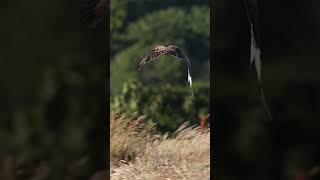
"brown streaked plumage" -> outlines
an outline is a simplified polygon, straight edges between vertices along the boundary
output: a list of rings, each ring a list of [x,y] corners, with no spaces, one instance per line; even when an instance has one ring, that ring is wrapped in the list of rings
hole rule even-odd
[[[250,25],[251,39],[250,58],[250,62],[253,63],[254,61],[255,65],[256,73],[257,73],[258,85],[260,93],[261,103],[264,110],[267,114],[269,119],[273,119],[272,114],[267,103],[264,93],[263,89],[261,75],[262,77],[261,53],[260,44],[261,44],[259,27],[259,23],[258,18],[259,20],[258,11],[258,5],[257,0],[243,0],[244,3],[246,7],[248,19],[248,21]]]
[[[194,98],[194,94],[192,88],[191,68],[191,63],[189,58],[185,55],[181,49],[176,46],[172,45],[165,46],[163,45],[159,45],[155,47],[139,62],[138,69],[139,71],[143,69],[144,65],[150,61],[154,60],[163,55],[170,55],[175,57],[181,60],[186,64],[188,73],[188,80],[191,90],[192,95]]]

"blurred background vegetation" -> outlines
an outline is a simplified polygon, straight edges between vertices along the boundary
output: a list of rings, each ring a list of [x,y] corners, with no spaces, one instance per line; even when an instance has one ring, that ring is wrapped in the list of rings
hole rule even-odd
[[[320,73],[319,69],[320,63],[319,59],[320,21],[320,2],[315,0],[299,1],[277,0],[259,1],[261,38],[262,42],[262,68],[265,93],[274,116],[274,121],[268,122],[265,115],[261,110],[254,67],[249,64],[250,31],[243,2],[226,0],[227,1],[216,1],[211,9],[212,36],[213,44],[212,48],[214,73],[211,77],[213,81],[213,104],[215,113],[211,116],[214,122],[212,126],[216,131],[216,148],[217,152],[215,162],[217,178],[226,180],[243,179],[249,180],[292,179],[298,172],[309,170],[314,167],[320,165],[320,145],[319,141],[320,133],[319,129],[320,125]]]
[[[80,1],[49,0],[44,2],[39,0],[31,1],[2,0],[0,7],[0,128],[0,179],[23,179],[47,177],[51,179],[87,179],[100,168],[105,168],[106,162],[106,143],[107,131],[101,128],[106,125],[108,88],[107,73],[107,26],[102,30],[91,30],[82,23],[80,12],[83,5]]]
[[[110,110],[137,112],[148,116],[159,124],[160,131],[172,130],[185,120],[190,120],[196,123],[195,117],[209,112],[209,49],[213,52],[211,67],[215,74],[211,74],[214,112],[211,116],[216,138],[216,174],[219,179],[289,179],[299,170],[308,170],[320,164],[320,152],[319,136],[320,76],[318,55],[320,2],[315,0],[299,1],[281,0],[259,1],[262,39],[263,78],[266,95],[275,119],[272,123],[264,121],[265,117],[260,108],[255,73],[249,62],[250,31],[242,1],[217,1],[209,11],[208,0],[170,0],[161,2],[149,0],[114,0],[111,4],[111,13],[110,96]],[[36,175],[40,172],[49,174],[52,179],[61,179],[65,177],[74,177],[78,179],[88,179],[104,160],[100,154],[105,154],[102,143],[105,140],[101,128],[105,124],[108,94],[106,70],[108,61],[106,57],[107,43],[105,31],[91,31],[77,25],[79,1],[25,1],[2,0],[0,8],[0,144],[1,179],[8,171],[15,170],[17,178],[25,179]],[[142,73],[137,73],[136,64],[150,49],[156,43],[167,43],[179,45],[192,60],[192,72],[197,99],[194,104],[191,103],[184,65],[171,57],[162,57],[160,62],[148,64]],[[214,42],[210,49],[209,37]],[[211,20],[212,35],[208,29]]]
[[[209,0],[172,0],[162,1],[142,0],[138,1],[128,0],[113,0],[111,6],[110,12],[111,24],[110,22],[111,42],[110,83],[111,111],[128,113],[143,114],[157,123],[158,130],[163,131],[173,131],[185,121],[191,121],[193,124],[198,122],[198,116],[209,113],[210,91],[210,10]],[[187,80],[187,71],[184,63],[170,56],[159,57],[159,61],[148,63],[142,72],[137,72],[137,65],[140,61],[154,46],[159,45],[173,44],[181,48],[190,57],[192,66],[191,71],[194,85],[196,100],[193,102]]]

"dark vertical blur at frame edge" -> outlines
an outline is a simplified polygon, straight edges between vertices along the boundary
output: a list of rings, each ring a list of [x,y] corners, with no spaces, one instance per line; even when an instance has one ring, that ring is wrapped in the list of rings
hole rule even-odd
[[[78,46],[77,42],[84,43],[79,45],[78,49],[85,49],[85,47],[90,47],[90,44],[86,44],[83,42],[89,42],[93,43],[95,40],[100,41],[96,44],[101,44],[100,40],[105,42],[103,48],[106,51],[97,52],[102,54],[95,55],[95,58],[100,57],[104,58],[101,60],[93,60],[92,66],[88,67],[88,69],[83,70],[81,66],[78,71],[77,67],[72,67],[76,73],[87,72],[89,71],[89,68],[97,67],[98,62],[99,64],[99,73],[103,72],[103,78],[98,78],[100,82],[94,82],[100,85],[95,84],[93,88],[91,87],[84,87],[80,93],[79,89],[79,94],[89,93],[88,92],[92,93],[97,92],[92,97],[96,96],[95,98],[99,96],[102,98],[98,100],[94,99],[93,100],[88,98],[89,103],[84,101],[82,106],[90,108],[90,103],[96,103],[99,109],[95,111],[100,114],[95,114],[94,117],[100,117],[98,118],[92,118],[88,127],[89,131],[85,135],[81,135],[85,138],[85,144],[79,147],[90,147],[89,150],[85,151],[86,155],[82,162],[87,162],[88,159],[90,159],[90,168],[84,170],[83,174],[87,174],[84,176],[78,177],[75,179],[89,179],[93,174],[99,170],[105,172],[106,170],[109,177],[109,126],[109,114],[110,116],[109,107],[109,92],[110,87],[109,80],[109,56],[110,50],[109,15],[109,11],[107,14],[105,26],[102,28],[106,28],[104,30],[98,29],[96,30],[90,29],[81,25],[80,14],[80,9],[79,9],[81,1],[73,1],[73,5],[70,1],[65,3],[61,1],[57,2],[50,1],[47,2],[49,7],[53,3],[52,9],[48,8],[49,12],[45,12],[42,8],[46,9],[37,1],[28,3],[24,2],[2,1],[0,7],[0,20],[3,14],[7,15],[11,13],[12,17],[16,15],[21,16],[21,21],[20,26],[15,26],[19,23],[14,22],[10,22],[10,18],[5,22],[2,21],[0,26],[1,30],[4,26],[5,28],[4,33],[7,33],[13,36],[16,32],[17,37],[13,37],[9,36],[5,37],[0,35],[0,46],[10,51],[16,51],[16,49],[10,49],[5,46],[17,48],[26,52],[17,52],[11,56],[6,56],[6,52],[4,58],[1,59],[2,56],[0,54],[0,66],[8,66],[5,72],[1,72],[6,76],[0,77],[0,82],[8,80],[12,83],[7,86],[7,84],[1,84],[0,90],[1,94],[0,97],[0,101],[5,100],[9,102],[9,105],[14,104],[7,100],[13,92],[10,92],[10,88],[15,83],[22,87],[26,82],[33,81],[37,81],[31,78],[37,78],[41,79],[41,83],[43,83],[41,78],[38,72],[33,72],[31,69],[28,73],[28,68],[35,66],[45,66],[42,64],[48,65],[52,65],[50,70],[57,71],[54,75],[58,74],[56,79],[52,80],[54,81],[59,78],[64,79],[70,78],[72,79],[72,76],[68,77],[60,77],[60,73],[65,69],[59,69],[60,66],[64,67],[69,65],[68,62],[64,63],[61,59],[68,61],[69,56],[72,58],[69,59],[84,60],[87,64],[86,58],[80,57],[82,54],[86,55],[91,54],[87,52],[79,53],[76,48],[69,47],[73,44]],[[27,97],[24,99],[20,97],[24,95],[16,93],[18,97],[14,97],[14,95],[12,95],[15,99],[13,100],[20,102],[16,105],[23,108],[25,104],[33,103],[32,100],[37,101],[32,99],[34,93],[31,91],[36,88],[41,85],[35,83],[37,86],[33,87],[27,92],[22,92],[26,94],[30,91],[32,95],[32,97]],[[6,110],[10,108],[5,107],[6,102],[0,102],[0,113],[1,127],[4,123],[2,118],[6,118],[10,119],[11,117],[6,115]],[[38,27],[37,31],[42,32],[41,28],[45,29],[43,34],[39,34],[38,37],[31,33],[30,37],[35,36],[35,41],[33,42],[27,41],[31,39],[29,37],[25,37],[33,27],[33,26]],[[59,44],[60,42],[61,47],[67,47],[64,49],[59,47],[51,49],[52,54],[46,54],[47,51],[50,52],[50,50],[46,49],[46,43],[55,43]],[[63,157],[55,157],[51,157],[50,158],[51,154],[45,156],[44,165],[48,161],[63,161]],[[63,118],[67,119],[65,114],[62,115],[63,117],[50,117],[51,115],[55,115],[55,111],[51,112],[44,112],[46,120],[52,118],[63,119]],[[7,144],[2,144],[0,149],[0,153],[5,153],[10,152],[14,156],[16,147],[8,147],[14,150],[11,152],[3,149]],[[0,154],[0,180],[3,176],[2,171],[3,166],[6,161],[2,161],[5,156],[1,156],[4,154]],[[63,37],[72,34],[71,30],[76,32],[73,33],[76,34],[70,41],[76,41],[72,42],[64,41]],[[55,138],[61,133],[59,132],[54,132],[51,138],[57,141],[64,141],[64,139]],[[61,98],[59,95],[59,102],[64,105],[66,99],[62,99],[68,95],[62,93]],[[15,79],[8,76],[4,73],[10,73],[19,76],[19,82]],[[30,50],[37,50],[36,47],[43,48],[39,51],[39,55],[33,56],[36,52],[30,52]],[[62,147],[52,147],[48,150],[55,152],[60,150]],[[36,137],[32,137],[35,142],[40,138],[41,134],[37,132],[35,136]],[[29,165],[27,167],[30,174],[33,174],[32,170],[37,168]],[[61,176],[66,176],[69,167],[60,167],[65,169]],[[23,5],[27,5],[25,12],[15,12],[16,10],[23,9]],[[86,73],[80,75],[80,80],[87,78],[86,80],[92,77],[86,77]],[[86,33],[83,33],[89,37],[80,37],[84,39],[76,39],[80,36],[77,34],[81,34],[84,32]],[[17,62],[13,67],[10,63],[10,57]],[[22,54],[25,53],[25,58],[19,59],[13,59],[16,57],[22,57],[17,54]],[[65,19],[61,17],[63,13],[69,14],[73,17],[65,17]],[[50,176],[55,176],[56,169],[51,169]],[[74,89],[68,91],[69,95],[71,91],[71,93],[78,93],[75,87]],[[10,129],[13,123],[9,121],[8,126],[8,131],[10,134]],[[29,59],[34,59],[26,67],[25,65]],[[60,57],[62,53],[70,55],[66,57]],[[50,35],[50,36],[58,36],[57,40],[51,37],[46,37]],[[61,64],[53,62],[59,58]],[[20,92],[18,88],[16,89],[12,89],[12,91],[16,92]],[[80,155],[76,155],[70,154],[70,160],[74,156],[80,156]],[[26,118],[21,120],[27,120],[31,119],[28,115]],[[48,30],[49,28],[45,26],[49,24],[52,29]],[[5,9],[6,5],[13,10]],[[74,172],[70,169],[70,173],[74,173],[76,174],[79,172]],[[35,13],[38,10],[40,11],[36,17]],[[69,49],[69,48],[74,51],[66,53]],[[24,43],[29,45],[31,47],[24,46],[23,47]],[[10,29],[8,28],[12,28],[12,33],[9,33]],[[50,60],[46,61],[45,57],[48,57]],[[15,45],[20,42],[23,45]],[[69,119],[74,118],[73,121],[76,121],[76,118],[72,117]],[[13,20],[17,20],[19,18],[12,18]],[[23,30],[16,30],[16,28],[20,28]],[[49,19],[47,21],[42,19],[47,18]],[[41,22],[45,23],[44,25],[38,23]],[[1,42],[10,43],[7,45]],[[67,6],[62,8],[62,4]],[[62,154],[69,158],[67,154]],[[53,124],[58,123],[54,122],[50,122]],[[32,5],[36,5],[32,9]],[[21,15],[25,13],[25,17]],[[101,35],[98,39],[97,35]],[[41,50],[46,51],[40,53]],[[61,142],[56,142],[54,143],[58,144]],[[39,159],[35,161],[43,161]],[[52,24],[47,23],[52,21]],[[4,111],[1,110],[4,106]],[[46,7],[46,3],[41,3],[45,5]],[[0,52],[2,54],[3,48]],[[76,61],[75,66],[78,65]],[[43,69],[39,70],[41,73]],[[43,123],[45,127],[47,124]],[[42,172],[40,168],[39,173]],[[1,135],[4,134],[3,130]],[[35,10],[33,12],[29,10]],[[33,17],[35,19],[29,19]],[[58,20],[52,18],[54,18],[60,19]],[[69,32],[63,32],[65,31],[71,31]],[[93,52],[91,47],[91,53]],[[73,78],[79,78],[75,76]],[[23,99],[23,101],[17,101]],[[63,109],[64,106],[60,107]],[[92,39],[90,38],[92,34]],[[41,43],[43,45],[38,45]],[[35,60],[38,58],[40,60]],[[92,111],[91,109],[87,111]],[[9,158],[8,162],[11,160]],[[78,63],[83,66],[81,63]],[[72,57],[76,56],[76,58]],[[54,61],[50,61],[52,59]],[[93,65],[93,63],[97,63]],[[85,82],[89,84],[91,83]],[[76,95],[73,97],[77,97]],[[14,108],[16,107],[12,105]],[[84,119],[88,117],[82,118]],[[81,155],[81,159],[83,155]],[[67,166],[68,164],[64,164]],[[67,45],[63,44],[66,43]],[[10,95],[5,94],[7,93]],[[1,5],[4,4],[4,6]],[[22,31],[25,30],[25,32]],[[72,169],[72,167],[69,168]],[[42,171],[45,172],[45,170]]]
[[[214,66],[215,62],[214,55],[214,38],[213,23],[214,11],[216,2],[215,0],[211,0],[210,3],[210,102],[210,116],[211,123],[210,121],[211,126],[210,137],[210,179],[216,179],[216,151],[216,140],[217,140],[216,133],[215,105],[214,92],[215,83],[214,80]]]

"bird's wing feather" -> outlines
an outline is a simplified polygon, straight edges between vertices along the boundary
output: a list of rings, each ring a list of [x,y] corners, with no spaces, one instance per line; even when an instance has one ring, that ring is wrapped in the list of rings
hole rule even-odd
[[[193,92],[192,85],[191,69],[191,63],[189,58],[187,57],[183,59],[186,64],[188,73],[188,80],[191,90],[192,96],[195,97]]]
[[[256,42],[257,46],[260,46],[260,36],[259,21],[259,17],[258,4],[257,0],[243,0],[245,5],[248,19],[249,23],[252,25],[253,35]]]
[[[260,35],[258,21],[258,7],[257,0],[244,0],[244,3],[246,7],[248,19],[250,26],[251,41],[250,60],[251,63],[255,63],[256,72],[258,77],[258,80],[261,81],[261,60],[260,56],[261,52],[260,47]]]
[[[162,55],[167,54],[168,52],[168,48],[164,46],[160,46],[162,45],[158,46],[157,46],[148,53],[140,62],[138,66],[138,70],[141,70],[144,66],[146,63],[159,57]]]
[[[250,56],[250,62],[253,63],[254,61],[257,75],[258,83],[259,88],[260,92],[261,103],[264,110],[267,114],[269,119],[272,119],[272,115],[266,100],[263,89],[262,84],[262,77],[261,79],[262,73],[261,57],[260,42],[260,35],[258,19],[259,19],[258,14],[258,5],[257,0],[244,0],[244,3],[246,7],[248,19],[250,26],[251,41]]]
[[[148,54],[141,60],[138,66],[138,70],[140,71],[144,66],[146,63],[159,57],[162,55],[169,54],[184,61],[187,67],[188,74],[188,80],[191,90],[192,95],[194,98],[194,95],[192,87],[191,67],[191,63],[189,58],[185,55],[184,55],[180,49],[174,46],[176,48],[171,48],[170,46],[166,47],[167,46],[158,45],[160,46],[157,46]]]
[[[181,50],[179,48],[179,52],[171,50],[170,49],[169,54],[178,58],[184,61],[185,65],[186,63],[187,71],[188,80],[191,90],[192,96],[194,97],[193,89],[192,88],[192,84],[191,69],[191,63],[189,58],[184,54],[183,54]]]

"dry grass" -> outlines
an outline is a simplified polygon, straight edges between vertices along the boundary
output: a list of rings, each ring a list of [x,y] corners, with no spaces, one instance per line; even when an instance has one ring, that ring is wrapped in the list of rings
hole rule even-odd
[[[182,179],[194,179],[201,180],[210,179],[210,129],[203,130],[198,128],[191,127],[186,123],[181,126],[170,138],[168,135],[159,136],[153,135],[153,128],[145,127],[143,123],[144,117],[140,117],[132,120],[116,114],[111,114],[111,137],[110,141],[111,169],[111,180],[130,179],[149,180],[158,179],[156,180]]]
[[[126,161],[131,161],[142,153],[146,147],[146,142],[153,140],[153,126],[151,125],[147,126],[143,124],[144,118],[143,116],[136,118],[131,119],[126,117],[119,114],[111,113],[110,136],[110,155],[112,159]]]

